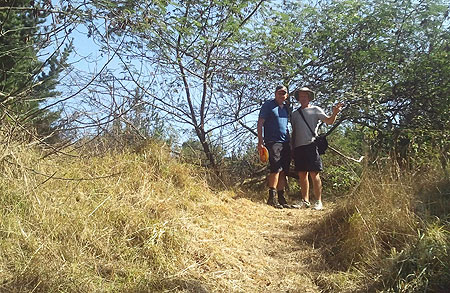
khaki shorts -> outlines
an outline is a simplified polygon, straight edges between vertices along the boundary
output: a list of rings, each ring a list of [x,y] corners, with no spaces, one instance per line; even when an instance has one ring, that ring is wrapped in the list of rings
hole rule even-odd
[[[282,171],[288,173],[291,160],[291,151],[289,142],[285,143],[277,142],[270,142],[265,144],[267,148],[269,153],[269,169],[270,173],[278,173]]]

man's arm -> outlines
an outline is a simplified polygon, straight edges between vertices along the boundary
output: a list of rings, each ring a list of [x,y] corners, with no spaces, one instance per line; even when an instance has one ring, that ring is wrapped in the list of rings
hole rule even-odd
[[[292,114],[291,119],[292,132],[290,141],[291,155],[292,158],[295,158],[294,147],[294,142],[296,134],[296,130],[294,118],[294,114],[293,116]]]
[[[258,143],[258,150],[260,150],[262,148],[263,144],[263,126],[265,119],[261,118],[259,118],[257,124]]]

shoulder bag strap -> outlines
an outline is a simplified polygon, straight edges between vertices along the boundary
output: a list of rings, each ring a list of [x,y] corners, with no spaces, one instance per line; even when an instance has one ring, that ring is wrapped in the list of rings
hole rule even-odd
[[[305,122],[305,124],[306,124],[308,128],[311,132],[314,138],[315,136],[316,138],[316,134],[315,133],[311,128],[307,122],[301,110],[301,109],[300,107],[297,111],[299,112]]]

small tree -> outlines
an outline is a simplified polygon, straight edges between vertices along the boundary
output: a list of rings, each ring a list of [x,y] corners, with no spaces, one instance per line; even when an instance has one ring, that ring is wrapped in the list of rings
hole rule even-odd
[[[120,1],[109,1],[107,5],[97,5],[97,9],[101,9],[115,15],[108,29],[108,47],[114,40],[122,42],[124,50],[119,51],[122,60],[138,56],[149,69],[148,76],[151,81],[147,83],[142,80],[143,73],[134,69],[134,65],[124,62],[124,67],[129,73],[136,84],[150,98],[147,102],[155,106],[159,111],[169,115],[171,123],[175,123],[185,129],[193,130],[201,145],[211,167],[217,170],[218,162],[212,150],[215,141],[220,134],[219,130],[224,126],[235,123],[243,114],[229,111],[233,100],[222,89],[230,72],[236,70],[230,66],[237,57],[231,53],[234,45],[239,42],[239,34],[264,1],[246,0],[248,1],[223,1],[219,3],[214,1],[179,1],[147,3],[140,1],[128,1],[125,5]]]
[[[41,105],[50,98],[55,97],[60,93],[56,89],[60,73],[68,66],[66,62],[72,49],[71,42],[61,50],[57,49],[43,61],[39,52],[49,51],[49,37],[52,32],[42,26],[49,14],[48,10],[51,3],[45,1],[33,4],[29,1],[22,0],[20,1],[6,1],[0,8],[0,31],[1,35],[0,42],[0,108],[2,126],[10,125],[21,126],[28,130],[30,135],[36,132],[38,136],[50,138],[54,129],[53,123],[60,117],[58,111],[40,110]]]

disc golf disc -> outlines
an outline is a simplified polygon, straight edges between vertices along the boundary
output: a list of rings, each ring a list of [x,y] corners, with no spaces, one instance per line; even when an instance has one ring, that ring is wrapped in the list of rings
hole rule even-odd
[[[269,157],[269,153],[266,147],[264,146],[260,149],[259,153],[260,161],[264,163],[268,161]]]

